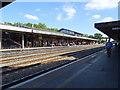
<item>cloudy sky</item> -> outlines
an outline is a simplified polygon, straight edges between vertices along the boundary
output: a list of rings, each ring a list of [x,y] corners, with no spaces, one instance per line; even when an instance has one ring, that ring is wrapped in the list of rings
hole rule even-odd
[[[65,28],[79,32],[85,34],[93,35],[95,33],[102,33],[98,31],[98,30],[94,28],[94,23],[103,22],[113,21],[118,20],[118,1],[120,0],[73,0],[57,0],[55,3],[55,0],[44,0],[44,3],[43,0],[17,0],[12,3],[8,5],[0,10],[2,19],[1,22],[9,22],[13,23],[17,22],[26,23],[28,22],[33,23],[38,23],[40,22],[45,24],[50,28],[55,28],[59,29],[61,28]],[[104,33],[103,35],[105,36]]]

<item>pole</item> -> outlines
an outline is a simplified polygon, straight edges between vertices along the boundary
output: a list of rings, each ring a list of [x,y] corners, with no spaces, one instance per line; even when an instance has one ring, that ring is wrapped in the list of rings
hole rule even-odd
[[[32,47],[34,47],[34,44],[33,39],[34,39],[33,35],[33,31],[34,25],[32,23]]]
[[[24,34],[22,34],[22,48],[24,48]]]

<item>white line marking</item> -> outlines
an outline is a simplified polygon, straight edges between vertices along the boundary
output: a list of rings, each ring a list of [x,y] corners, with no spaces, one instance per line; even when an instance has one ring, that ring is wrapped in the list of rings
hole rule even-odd
[[[10,87],[11,88],[16,88],[30,82],[36,79],[44,76],[48,74],[56,71],[63,68],[72,64],[80,61],[84,59],[92,56],[96,54],[96,53],[94,53],[92,54],[87,56],[75,61],[64,65],[60,67],[47,72],[35,77],[24,82],[18,84]],[[102,50],[103,53],[104,50]],[[97,52],[101,52],[101,51],[96,52],[99,53]]]

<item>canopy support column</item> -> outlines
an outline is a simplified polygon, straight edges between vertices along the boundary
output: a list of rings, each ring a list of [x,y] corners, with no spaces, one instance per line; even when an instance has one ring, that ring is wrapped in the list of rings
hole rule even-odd
[[[22,48],[24,48],[24,42],[25,44],[24,38],[24,34],[22,34]]]

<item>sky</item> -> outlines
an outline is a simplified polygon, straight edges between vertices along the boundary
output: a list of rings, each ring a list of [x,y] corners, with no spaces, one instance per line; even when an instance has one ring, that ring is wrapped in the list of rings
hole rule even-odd
[[[94,33],[101,33],[105,38],[106,36],[104,34],[95,28],[94,29],[94,25],[95,23],[104,22],[114,21],[118,20],[118,1],[120,0],[73,0],[56,0],[58,1],[52,0],[17,0],[12,3],[0,9],[0,22],[2,23],[6,22],[17,23],[15,22],[27,23],[29,22],[35,24],[40,23],[38,22],[46,24],[47,27],[51,28],[55,28],[59,29],[64,28],[79,32],[80,33],[91,35],[94,35]]]

